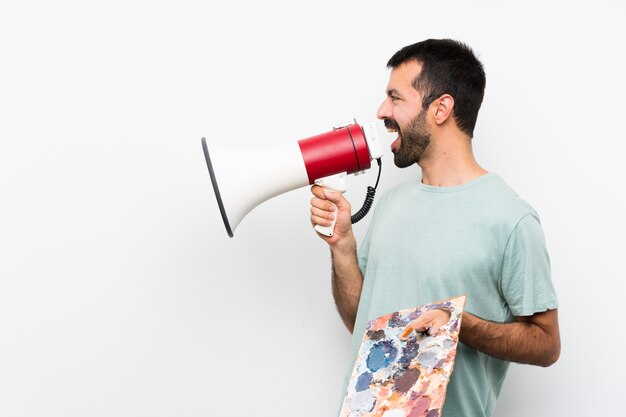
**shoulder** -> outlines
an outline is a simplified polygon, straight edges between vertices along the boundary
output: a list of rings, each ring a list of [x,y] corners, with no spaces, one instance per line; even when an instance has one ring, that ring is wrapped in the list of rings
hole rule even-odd
[[[489,192],[491,196],[490,200],[490,204],[493,210],[514,219],[520,220],[528,215],[539,218],[534,208],[525,200],[499,176],[494,173],[493,180],[488,182],[487,186],[491,188]]]
[[[490,189],[486,190],[489,197],[484,206],[484,221],[490,223],[492,228],[505,236],[511,236],[515,230],[526,227],[539,230],[541,229],[541,224],[539,216],[535,209],[499,176],[494,174],[494,178],[484,185]]]

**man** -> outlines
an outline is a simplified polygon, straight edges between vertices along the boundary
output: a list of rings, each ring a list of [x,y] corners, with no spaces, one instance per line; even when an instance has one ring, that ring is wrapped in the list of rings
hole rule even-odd
[[[353,359],[356,355],[368,320],[398,310],[464,294],[467,298],[454,371],[449,385],[442,415],[446,417],[488,416],[492,414],[510,361],[548,367],[558,359],[560,351],[556,296],[551,282],[549,261],[542,232],[536,212],[496,175],[485,170],[475,160],[470,142],[484,93],[485,77],[482,65],[469,47],[456,41],[431,39],[402,48],[387,62],[391,70],[386,97],[376,115],[399,136],[391,145],[395,164],[401,168],[417,163],[421,168],[422,180],[401,184],[384,194],[377,204],[368,233],[358,253],[350,222],[350,205],[341,194],[328,192],[314,185],[311,212],[311,224],[329,225],[336,216],[335,234],[331,237],[319,236],[330,245],[332,257],[332,289],[339,313],[347,328],[353,333]],[[409,326],[434,330],[447,318],[437,316],[440,310]]]

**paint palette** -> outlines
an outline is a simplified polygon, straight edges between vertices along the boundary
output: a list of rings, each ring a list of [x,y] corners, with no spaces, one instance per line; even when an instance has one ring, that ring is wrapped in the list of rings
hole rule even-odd
[[[439,417],[444,403],[447,385],[453,370],[461,322],[461,317],[466,297],[461,296],[418,307],[397,311],[370,321],[367,326],[339,417]],[[438,309],[449,312],[449,319],[431,336],[428,331],[420,332],[406,332],[407,325],[420,317],[424,313]]]

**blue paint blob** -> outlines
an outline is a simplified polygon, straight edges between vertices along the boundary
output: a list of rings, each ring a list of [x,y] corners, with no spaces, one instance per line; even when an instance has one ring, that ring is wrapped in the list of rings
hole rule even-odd
[[[437,351],[432,350],[428,350],[421,353],[418,358],[420,364],[423,366],[431,368],[431,369],[435,367],[438,362],[437,357]]]
[[[412,339],[409,339],[404,346],[401,351],[401,356],[398,362],[404,365],[409,365],[414,358],[416,358],[419,352],[419,344],[416,338]]]
[[[451,303],[446,301],[446,302],[441,303],[433,304],[430,306],[428,308],[429,311],[434,309],[441,308],[445,308],[451,310]]]
[[[388,322],[387,326],[392,328],[395,327],[405,327],[408,323],[408,319],[403,319],[400,313],[398,312],[394,312]]]
[[[372,380],[373,376],[372,374],[366,371],[358,377],[356,385],[356,391],[358,392],[363,391],[369,389],[370,384]]]
[[[438,363],[434,366],[434,369],[442,369],[446,362],[446,359],[444,358],[442,359],[440,359]]]
[[[458,319],[453,322],[453,323],[450,327],[450,332],[454,332],[457,329],[458,325]]]
[[[387,366],[394,361],[397,355],[398,351],[391,341],[383,340],[374,344],[370,350],[370,352],[366,361],[367,367],[371,372],[375,372]]]
[[[409,321],[412,321],[416,319],[422,314],[421,310],[417,309],[408,315],[408,317],[407,317]]]

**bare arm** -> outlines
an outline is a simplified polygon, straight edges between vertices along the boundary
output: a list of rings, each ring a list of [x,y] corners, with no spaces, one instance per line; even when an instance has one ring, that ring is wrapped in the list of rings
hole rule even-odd
[[[466,312],[463,315],[460,337],[460,341],[482,352],[501,359],[515,362],[543,366],[549,366],[556,362],[560,354],[560,337],[558,323],[558,311],[554,309],[532,315],[533,316],[517,317],[517,322],[500,324],[488,321]]]
[[[338,312],[346,328],[352,333],[354,328],[363,282],[363,278],[359,268],[356,253],[356,241],[352,231],[350,216],[351,212],[350,203],[339,193],[324,192],[320,186],[312,186],[312,192],[314,196],[311,201],[311,223],[326,226],[330,225],[332,217],[337,216],[334,235],[329,237],[318,234],[321,238],[329,244],[331,250],[332,266],[332,292]]]
[[[362,288],[363,280],[361,272],[359,268],[356,256],[356,244],[353,250],[349,250],[345,252],[331,247],[332,265],[332,291],[336,306],[340,316],[344,324],[351,334],[353,332]]]

